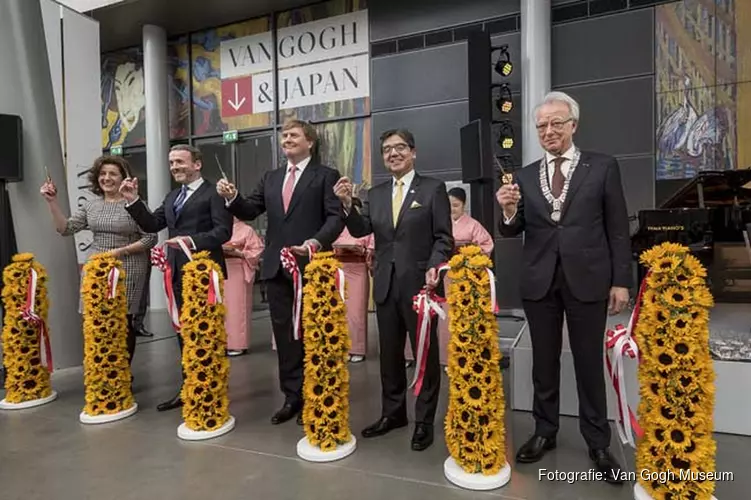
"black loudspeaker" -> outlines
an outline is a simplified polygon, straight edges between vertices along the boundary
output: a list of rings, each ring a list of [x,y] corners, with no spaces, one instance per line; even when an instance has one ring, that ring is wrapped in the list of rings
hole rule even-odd
[[[21,182],[23,179],[23,153],[23,140],[22,142],[23,128],[21,116],[0,114],[0,181],[11,182]]]
[[[484,147],[482,139],[482,130],[483,132],[482,120],[477,119],[464,126],[460,130],[461,165],[462,167],[462,181],[466,183],[477,182],[486,180],[487,176],[483,168],[483,157]]]

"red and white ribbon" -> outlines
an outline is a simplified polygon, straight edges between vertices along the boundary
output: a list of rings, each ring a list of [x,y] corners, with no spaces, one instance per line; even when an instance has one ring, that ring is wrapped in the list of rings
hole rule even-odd
[[[497,314],[500,310],[499,306],[497,302],[496,289],[496,282],[494,274],[490,268],[486,268],[487,273],[489,278],[490,296],[491,307],[494,314]]]
[[[46,367],[49,373],[53,373],[53,365],[52,352],[49,335],[45,321],[36,313],[35,308],[36,291],[38,280],[37,272],[31,267],[27,289],[26,300],[22,314],[23,319],[32,323],[39,328],[37,339],[39,344],[39,349],[42,366]]]
[[[168,311],[173,327],[176,332],[180,332],[179,312],[172,284],[173,271],[168,263],[166,253],[163,246],[161,247],[156,247],[151,250],[151,261],[153,265],[161,270],[164,274],[164,287],[168,302]],[[210,275],[211,279],[208,292],[208,303],[213,304],[223,303],[219,279],[219,275],[216,270],[211,269]],[[191,262],[193,259],[192,253],[187,244],[184,238],[179,238],[176,243]]]
[[[176,332],[180,331],[179,313],[172,284],[172,270],[167,261],[166,253],[163,247],[156,247],[151,249],[151,261],[153,265],[163,272],[163,284],[167,300],[167,304],[168,312],[173,328]]]
[[[300,340],[302,300],[302,274],[297,264],[296,258],[290,248],[284,247],[280,253],[280,261],[283,268],[291,275],[293,283],[293,293],[294,297],[293,304],[293,314],[292,318],[293,324],[293,340]]]
[[[343,271],[341,268],[337,268],[336,278],[336,286],[339,291],[342,301],[345,301],[345,276]]]
[[[419,395],[423,383],[430,344],[430,334],[433,317],[437,316],[442,320],[447,317],[440,304],[445,300],[437,295],[434,291],[424,287],[413,299],[413,308],[417,313],[417,350],[415,358],[415,372],[409,388],[414,388],[414,394]]]
[[[641,302],[645,288],[646,281],[645,277],[636,300],[636,304],[629,319],[627,327],[621,324],[616,325],[614,329],[609,329],[606,334],[606,363],[610,379],[617,397],[617,403],[619,418],[616,423],[619,436],[623,444],[628,444],[636,448],[633,433],[638,437],[643,437],[643,430],[640,426],[635,413],[629,404],[625,383],[624,364],[626,358],[639,360],[640,356],[638,345],[632,335],[638,321]]]
[[[108,277],[108,288],[107,299],[114,299],[116,296],[118,283],[120,275],[120,271],[117,267],[113,267],[110,271]]]

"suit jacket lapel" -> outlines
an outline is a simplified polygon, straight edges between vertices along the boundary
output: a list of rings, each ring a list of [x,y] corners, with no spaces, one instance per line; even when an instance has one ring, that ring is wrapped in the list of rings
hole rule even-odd
[[[397,221],[396,227],[398,227],[402,220],[406,212],[410,207],[416,196],[420,181],[420,176],[416,172],[408,191],[409,192],[404,193],[405,196],[398,216]]]
[[[569,185],[569,189],[564,203],[561,209],[561,215],[563,216],[566,212],[572,201],[576,193],[583,183],[590,170],[588,161],[589,159],[587,153],[581,153],[580,159],[575,171],[574,172]]]
[[[180,216],[184,213],[189,204],[195,201],[198,196],[206,189],[208,188],[208,183],[205,179],[204,181],[191,195],[185,202],[180,212],[176,216],[176,220],[179,220]],[[172,203],[173,207],[174,212],[174,199]],[[179,195],[179,189],[178,192]]]
[[[304,193],[310,183],[316,174],[316,165],[309,163],[303,171],[295,186],[291,200],[287,211],[285,217],[289,216]],[[283,186],[284,182],[282,182],[282,189],[280,192],[280,198],[284,188]]]

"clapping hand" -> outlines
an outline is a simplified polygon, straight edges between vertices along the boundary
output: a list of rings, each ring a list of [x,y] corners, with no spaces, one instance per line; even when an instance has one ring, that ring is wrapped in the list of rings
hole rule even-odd
[[[223,198],[227,200],[232,200],[238,194],[236,187],[226,179],[220,179],[217,183],[217,193]]]
[[[521,193],[518,184],[503,184],[496,194],[497,201],[502,208],[505,216],[510,217],[516,213],[518,204],[521,199]]]
[[[349,178],[345,177],[341,177],[337,182],[334,187],[334,192],[341,202],[345,208],[348,210],[352,207],[353,187],[352,183]]]
[[[120,186],[119,191],[127,202],[131,203],[138,198],[138,182],[137,178],[133,177],[133,178],[128,177],[123,180]]]
[[[40,187],[40,193],[44,198],[48,202],[55,200],[57,195],[57,191],[56,187],[52,181],[48,180]]]

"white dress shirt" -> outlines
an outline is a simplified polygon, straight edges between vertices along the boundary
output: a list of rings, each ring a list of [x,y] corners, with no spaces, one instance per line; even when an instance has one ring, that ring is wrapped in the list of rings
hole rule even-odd
[[[187,190],[185,200],[183,206],[188,200],[198,189],[204,182],[204,178],[200,177],[198,179],[186,185]]]
[[[311,157],[309,156],[301,161],[296,165],[295,178],[293,188],[293,192],[296,187],[305,169],[311,161]],[[293,164],[288,161],[285,174],[282,185],[282,193],[290,174],[291,176],[290,168]],[[239,194],[237,191],[234,196],[229,200],[225,200],[225,205],[228,207],[233,203]]]
[[[415,176],[415,170],[413,169],[401,178],[402,183],[402,205],[409,192],[410,188]],[[392,200],[396,197],[397,193],[397,186],[396,184],[397,180],[394,176],[392,179]]]
[[[573,142],[569,149],[559,156],[565,160],[561,163],[561,171],[565,179],[568,176],[576,149]],[[549,187],[552,187],[552,181],[555,170],[554,160],[559,157],[548,152],[545,152],[545,158],[547,167],[548,183]],[[508,225],[512,223],[516,215],[516,211],[509,219],[504,216],[504,224]]]

